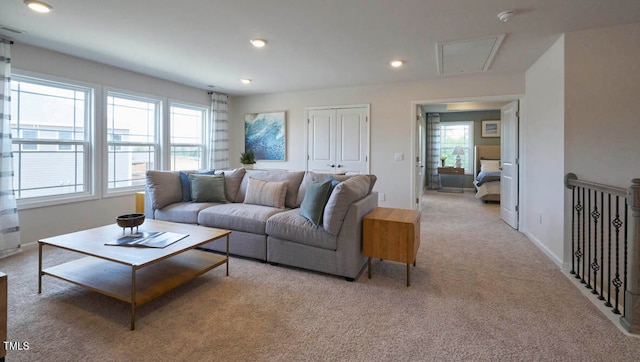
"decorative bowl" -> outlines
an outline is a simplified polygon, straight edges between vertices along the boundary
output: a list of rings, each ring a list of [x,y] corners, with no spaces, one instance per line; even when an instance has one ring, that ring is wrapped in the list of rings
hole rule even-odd
[[[127,214],[118,216],[116,220],[118,226],[122,227],[124,232],[124,228],[131,228],[131,232],[133,233],[133,226],[137,229],[139,225],[143,224],[145,219],[145,215],[140,213],[136,213],[132,214]]]

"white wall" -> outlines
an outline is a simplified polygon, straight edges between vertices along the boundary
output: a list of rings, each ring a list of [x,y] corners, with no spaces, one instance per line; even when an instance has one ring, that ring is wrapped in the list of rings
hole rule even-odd
[[[39,73],[84,82],[163,97],[170,100],[176,100],[209,106],[210,99],[206,91],[116,68],[102,64],[27,45],[16,43],[11,48],[12,69]],[[46,237],[113,223],[117,215],[134,212],[135,202],[133,195],[102,198],[101,183],[98,182],[97,199],[93,200],[62,205],[25,209],[19,209],[22,244],[35,241]],[[97,127],[102,127],[102,113],[97,111]],[[101,87],[96,97],[97,101],[101,101]]]
[[[230,137],[230,154],[231,166],[239,166],[239,154],[244,148],[244,113],[283,110],[287,110],[287,162],[259,162],[255,167],[262,168],[279,168],[291,170],[304,170],[306,153],[305,146],[305,107],[359,104],[371,104],[371,172],[379,178],[374,189],[386,194],[386,201],[380,202],[380,206],[406,208],[413,208],[411,183],[413,162],[411,162],[412,132],[415,123],[412,119],[412,101],[520,94],[524,93],[524,75],[520,74],[488,76],[484,74],[472,76],[444,78],[428,82],[422,82],[329,89],[290,93],[237,97],[231,97],[229,105]],[[394,153],[404,153],[404,161],[394,161]]]
[[[521,123],[523,139],[523,153],[520,157],[524,162],[521,168],[521,191],[524,206],[521,210],[522,231],[556,263],[561,264],[563,259],[564,205],[564,188],[563,184],[564,168],[564,66],[564,37],[560,37],[548,50],[526,73],[526,92],[524,108],[524,119]]]
[[[640,23],[628,25],[568,33],[565,36],[565,59],[566,63],[565,78],[565,165],[567,172],[573,172],[581,179],[626,188],[630,186],[632,178],[640,178]]]

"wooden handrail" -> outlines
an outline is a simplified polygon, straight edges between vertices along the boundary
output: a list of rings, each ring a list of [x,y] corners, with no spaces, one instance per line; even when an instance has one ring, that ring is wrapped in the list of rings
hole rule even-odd
[[[579,180],[574,173],[566,173],[564,180],[565,187],[569,189],[573,189],[575,187],[581,187],[588,188],[595,191],[608,193],[617,196],[624,198],[627,197],[627,189],[615,187],[597,183],[587,181]]]

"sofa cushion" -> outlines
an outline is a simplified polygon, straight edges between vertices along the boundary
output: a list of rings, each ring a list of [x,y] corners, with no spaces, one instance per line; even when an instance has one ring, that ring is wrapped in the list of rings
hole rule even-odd
[[[369,193],[370,179],[367,175],[356,175],[338,184],[334,189],[329,198],[325,207],[323,218],[323,226],[326,231],[333,235],[337,235],[343,222],[349,206],[354,202],[364,197]]]
[[[329,178],[323,182],[314,182],[308,185],[305,196],[302,202],[299,210],[299,214],[311,222],[314,227],[316,227],[322,223],[324,209],[332,189],[332,179]]]
[[[209,202],[224,203],[228,202],[225,195],[225,188],[224,190],[225,183],[224,174],[214,175],[210,175],[190,174],[189,179],[191,183],[191,193],[193,202]]]
[[[234,202],[235,199],[245,174],[246,170],[243,168],[236,169],[223,171],[221,170],[216,170],[215,174],[220,174],[224,173],[225,181],[225,191],[226,199],[230,202]]]
[[[179,172],[162,171],[148,170],[146,173],[146,192],[151,202],[153,210],[162,208],[167,205],[182,201],[182,189],[180,179]]]
[[[336,250],[337,246],[337,237],[328,233],[322,228],[314,227],[312,223],[304,217],[299,214],[301,212],[297,209],[293,209],[274,215],[267,220],[266,233],[271,237],[294,241],[301,244],[332,250]]]
[[[268,218],[284,210],[271,207],[258,205],[238,203],[230,203],[217,205],[207,208],[199,212],[198,217],[198,224],[205,226],[217,228],[241,231],[258,234],[265,234],[266,224]]]
[[[193,224],[197,224],[198,220],[198,213],[202,210],[215,205],[215,203],[203,203],[181,202],[173,203],[155,211],[154,218],[159,220],[182,223]]]
[[[179,176],[180,174],[180,179],[182,190],[182,201],[187,202],[192,201],[191,192],[191,182],[189,179],[189,174],[195,173],[200,174],[212,175],[216,172],[213,170],[204,170],[200,171],[180,171]]]
[[[287,191],[288,181],[277,182],[273,181],[266,181],[255,179],[251,177],[249,179],[244,203],[274,207],[281,209],[283,209],[285,204],[285,198]]]
[[[304,171],[293,172],[283,171],[247,170],[246,175],[242,181],[242,183],[235,199],[235,202],[244,202],[245,197],[248,184],[248,177],[250,177],[265,181],[289,181],[285,202],[285,206],[289,208],[298,208],[302,200],[301,198],[298,202],[298,191],[304,175]]]
[[[331,177],[337,181],[340,182],[347,180],[353,177],[359,175],[340,175],[324,173],[318,173],[311,171],[307,171],[304,176],[299,188],[298,195],[298,205],[302,202],[304,198],[306,190],[309,184],[313,182],[320,182],[325,180],[330,177]],[[377,180],[376,176],[372,174],[368,174],[364,176],[368,176],[370,181],[368,193],[372,191],[375,184]]]

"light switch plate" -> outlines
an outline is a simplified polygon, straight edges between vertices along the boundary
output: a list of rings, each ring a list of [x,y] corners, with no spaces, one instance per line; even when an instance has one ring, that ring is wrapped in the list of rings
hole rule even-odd
[[[394,157],[395,161],[403,161],[404,159],[404,154],[402,153],[395,153]]]

